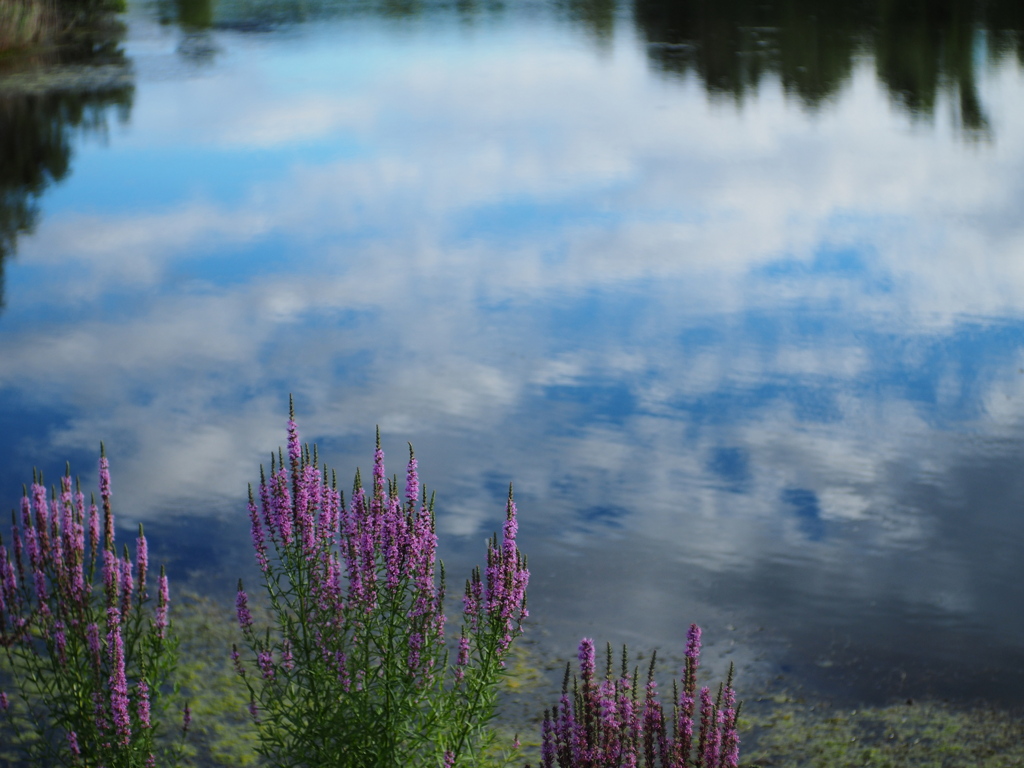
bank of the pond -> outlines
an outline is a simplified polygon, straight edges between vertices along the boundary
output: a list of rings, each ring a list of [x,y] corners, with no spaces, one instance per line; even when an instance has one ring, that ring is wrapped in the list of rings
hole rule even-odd
[[[741,765],[787,768],[1005,768],[1024,765],[1024,718],[1022,714],[981,704],[967,705],[950,702],[905,700],[881,706],[854,709],[836,708],[820,698],[806,698],[779,682],[745,687],[742,678],[736,682],[744,703],[741,721]],[[182,695],[189,701],[193,718],[186,750],[187,765],[203,768],[263,766],[267,763],[256,753],[257,740],[250,722],[245,691],[238,683],[230,657],[231,645],[239,640],[231,604],[193,593],[182,593],[174,597],[174,627],[181,640],[180,682]],[[539,764],[541,723],[544,709],[557,703],[562,670],[572,649],[560,656],[527,635],[516,645],[500,695],[500,709],[496,723],[501,746],[508,746],[517,734],[522,744],[521,756],[512,765]],[[14,749],[19,738],[0,729],[0,765],[16,766]],[[667,684],[672,663],[667,662],[658,678]],[[258,621],[269,618],[257,605],[250,606]]]
[[[1024,766],[1024,718],[1018,713],[981,704],[967,705],[934,701],[899,701],[886,706],[851,709],[834,708],[825,700],[803,697],[792,689],[757,683],[757,689],[745,688],[742,679],[736,681],[743,703],[741,765],[791,768],[940,768]],[[194,736],[189,748],[195,766],[260,766],[243,690],[238,686],[229,656],[231,643],[238,641],[232,606],[193,594],[178,598],[176,625],[182,638],[183,691],[192,699]],[[559,654],[526,634],[517,644],[502,689],[497,727],[506,744],[518,733],[524,754],[516,764],[538,764],[542,710],[557,703],[562,670],[575,649]],[[670,661],[662,666],[658,677],[666,683],[673,666]]]
[[[39,57],[52,58],[56,49],[67,46],[74,46],[78,37],[84,33],[90,35],[109,28],[116,18],[116,14],[125,10],[125,0],[0,0],[0,64],[17,66],[21,63],[18,59]]]
[[[56,32],[57,24],[51,3],[40,0],[1,0],[0,5],[0,56],[9,55],[46,41]]]

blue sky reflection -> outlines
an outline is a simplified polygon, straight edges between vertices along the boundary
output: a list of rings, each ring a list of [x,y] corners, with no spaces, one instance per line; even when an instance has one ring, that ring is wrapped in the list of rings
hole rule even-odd
[[[45,198],[43,220],[7,267],[7,308],[0,318],[0,389],[3,393],[0,489],[13,498],[34,465],[56,468],[106,441],[125,519],[156,520],[179,514],[235,515],[258,463],[280,442],[287,392],[294,392],[306,432],[323,440],[343,478],[367,459],[375,423],[396,459],[412,440],[427,478],[441,491],[441,532],[476,538],[493,529],[507,480],[516,479],[526,534],[542,552],[626,535],[664,543],[668,531],[687,530],[671,549],[688,563],[744,581],[769,564],[799,559],[803,572],[852,573],[839,598],[886,598],[971,614],[989,587],[972,579],[989,535],[962,551],[927,500],[983,501],[987,490],[959,477],[970,458],[1019,454],[1024,416],[1024,73],[1008,63],[982,77],[995,142],[969,145],[941,124],[918,126],[893,109],[865,60],[829,108],[808,115],[768,78],[740,109],[709,101],[693,83],[652,77],[644,49],[622,33],[598,54],[551,28],[527,37],[507,33],[408,34],[400,49],[340,24],[292,30],[304,44],[215,32],[221,52],[207,71],[187,77],[157,76],[174,55],[167,31],[137,15],[129,42],[140,72],[131,120],[104,146],[79,146],[73,175]],[[918,580],[879,583],[862,562],[926,548],[937,557]],[[985,529],[1020,540],[1024,528],[1006,491]]]

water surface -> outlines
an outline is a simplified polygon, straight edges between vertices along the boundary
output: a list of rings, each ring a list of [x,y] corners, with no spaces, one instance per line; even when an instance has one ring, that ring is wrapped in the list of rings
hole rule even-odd
[[[111,458],[119,518],[126,527],[143,520],[177,580],[229,578],[247,563],[244,494],[271,450],[283,442],[288,393],[294,393],[301,428],[345,479],[370,461],[375,424],[396,472],[411,440],[427,483],[439,492],[439,530],[452,573],[467,573],[500,520],[509,481],[514,481],[533,576],[531,602],[538,629],[566,657],[581,634],[648,647],[677,648],[689,621],[698,621],[756,669],[860,700],[929,695],[1019,701],[1024,687],[1024,514],[1024,52],[1018,4],[907,4],[644,2],[140,2],[131,3],[119,51],[131,85],[2,89],[0,389],[0,489],[13,507],[34,465],[55,479],[67,460],[91,483],[100,439]]]

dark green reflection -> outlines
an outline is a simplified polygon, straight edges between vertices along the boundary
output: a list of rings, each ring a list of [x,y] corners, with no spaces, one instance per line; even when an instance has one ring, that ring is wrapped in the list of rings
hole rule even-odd
[[[200,29],[205,29],[213,26],[213,5],[211,0],[175,0],[178,21],[182,26]]]
[[[132,101],[134,86],[123,86],[92,91],[57,90],[0,92],[0,308],[4,307],[4,263],[14,255],[20,235],[33,231],[39,215],[38,200],[49,185],[66,177],[70,170],[72,137],[77,133],[105,134],[108,126],[109,107],[117,107],[122,120],[126,120]]]
[[[565,7],[573,21],[583,27],[598,41],[606,41],[611,39],[613,33],[618,3],[614,0],[563,0]]]
[[[1016,0],[849,0],[839,3],[828,0],[635,0],[635,20],[649,46],[649,57],[662,72],[683,75],[696,73],[710,93],[742,100],[768,74],[779,77],[787,92],[797,95],[808,107],[815,108],[836,94],[849,77],[858,55],[873,54],[878,74],[894,101],[915,116],[932,116],[938,95],[945,89],[958,97],[960,124],[969,131],[986,131],[987,121],[977,90],[976,63],[979,50],[986,50],[991,61],[1013,54],[1024,64],[1024,4]]]

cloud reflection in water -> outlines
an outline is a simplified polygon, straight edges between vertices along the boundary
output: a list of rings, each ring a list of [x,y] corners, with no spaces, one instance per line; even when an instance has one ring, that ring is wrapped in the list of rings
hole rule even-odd
[[[450,39],[410,36],[400,55],[381,56],[380,41],[330,26],[307,34],[301,57],[320,64],[304,79],[293,47],[222,36],[228,55],[199,81],[141,81],[130,130],[107,149],[84,148],[74,176],[50,200],[45,219],[8,271],[9,308],[0,325],[0,387],[9,403],[2,486],[13,494],[32,463],[53,467],[67,454],[87,457],[102,438],[117,469],[122,515],[144,520],[185,513],[234,514],[257,463],[280,442],[285,393],[295,391],[302,421],[343,476],[366,458],[374,424],[380,423],[393,459],[409,438],[441,496],[441,531],[473,538],[491,530],[508,478],[516,480],[524,535],[552,569],[565,549],[638,541],[696,568],[747,613],[772,615],[782,597],[803,603],[800,622],[833,621],[846,604],[885,603],[957,616],[989,629],[1001,621],[991,593],[1020,597],[1001,577],[1020,573],[1014,560],[997,569],[985,554],[1022,535],[1017,503],[1024,491],[1013,472],[977,482],[987,463],[1009,467],[1020,453],[1024,395],[1024,224],[1024,103],[1020,68],[1000,65],[984,79],[996,144],[968,147],[944,127],[908,128],[863,62],[829,109],[806,115],[767,80],[739,111],[708,102],[695,84],[652,78],[645,52],[620,35],[600,55],[545,35],[465,36],[452,53]],[[131,190],[141,164],[150,179],[171,178],[160,199],[133,206],[130,193],[93,202],[89,192],[103,175]],[[1004,624],[998,644],[1018,643],[1024,628]],[[683,582],[654,599],[673,602],[689,587]],[[971,536],[949,522],[955,509]]]

